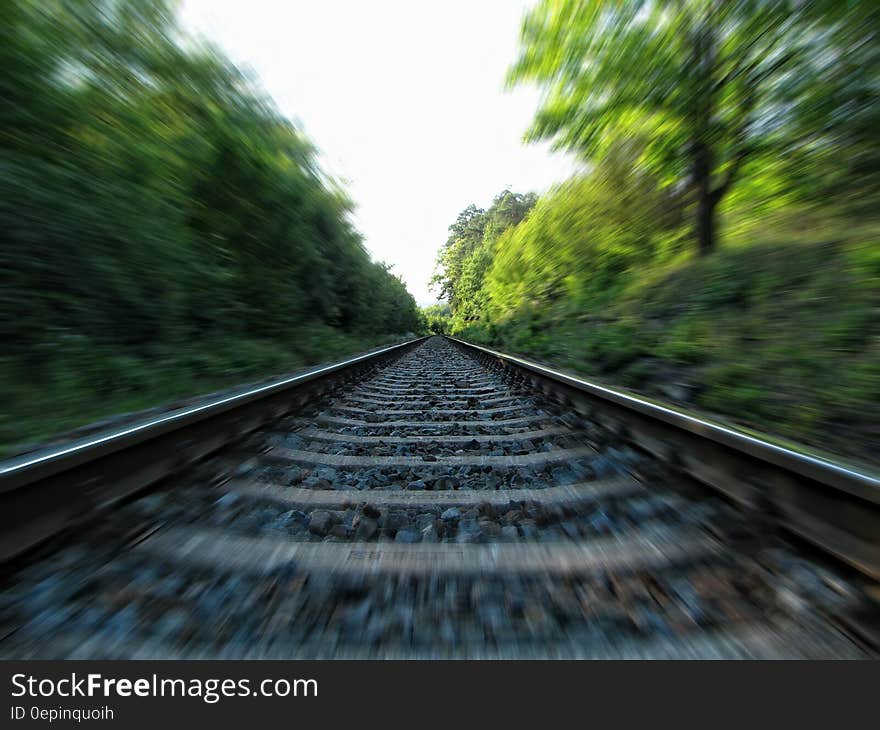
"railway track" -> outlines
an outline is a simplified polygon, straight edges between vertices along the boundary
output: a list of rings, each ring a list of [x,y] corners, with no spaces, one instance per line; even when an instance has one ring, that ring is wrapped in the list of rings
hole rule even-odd
[[[621,402],[602,403],[570,383],[438,336],[299,378],[175,416],[149,428],[24,456],[0,470],[0,494],[8,521],[0,618],[0,656],[7,658],[859,658],[877,655],[870,628],[877,612],[871,545],[786,518],[789,503],[779,498],[751,507],[742,492],[743,474],[710,450],[730,447],[709,439],[709,457],[669,455],[693,436],[645,426],[643,411],[621,428]],[[67,497],[91,495],[74,510],[55,505]],[[772,454],[754,472],[785,469]],[[851,491],[872,486],[866,481],[825,487]],[[857,527],[862,531],[876,504],[869,501]],[[788,473],[810,494],[809,476]],[[590,402],[586,409],[573,402],[573,389]],[[743,461],[759,458],[743,446]],[[850,564],[825,558],[829,550]]]

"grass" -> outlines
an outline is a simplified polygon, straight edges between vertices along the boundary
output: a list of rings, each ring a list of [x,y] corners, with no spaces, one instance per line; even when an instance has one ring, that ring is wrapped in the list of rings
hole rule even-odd
[[[310,326],[298,330],[290,342],[239,339],[216,342],[189,343],[175,348],[165,347],[151,349],[134,356],[129,349],[97,344],[81,338],[70,337],[44,350],[27,362],[6,357],[0,359],[0,457],[10,456],[22,447],[109,417],[169,404],[178,399],[195,397],[247,382],[334,360],[405,339],[404,335],[355,335],[325,326]]]

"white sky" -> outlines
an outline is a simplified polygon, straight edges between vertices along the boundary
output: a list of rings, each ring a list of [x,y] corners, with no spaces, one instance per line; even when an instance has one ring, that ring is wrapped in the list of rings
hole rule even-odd
[[[524,145],[521,140],[537,106],[537,91],[527,88],[504,91],[505,72],[516,55],[521,17],[530,3],[523,0],[445,0],[441,2],[369,0],[183,0],[180,16],[186,26],[220,45],[235,62],[254,70],[283,113],[297,121],[320,151],[323,168],[342,180],[357,206],[355,221],[374,257],[392,263],[420,304],[436,301],[428,287],[435,257],[459,211],[472,202],[483,208],[506,187],[518,192],[541,191],[571,174],[575,163],[541,145]]]

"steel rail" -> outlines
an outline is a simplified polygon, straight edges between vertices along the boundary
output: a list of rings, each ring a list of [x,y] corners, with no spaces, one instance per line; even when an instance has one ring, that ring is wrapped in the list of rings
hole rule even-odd
[[[318,391],[352,377],[363,368],[384,362],[407,351],[428,338],[420,337],[335,363],[314,368],[290,377],[205,401],[66,443],[23,454],[0,462],[0,560],[9,558],[89,515],[95,508],[134,493],[268,421],[283,415]]]
[[[447,336],[464,350],[474,352],[488,365],[506,370],[517,379],[527,379],[573,409],[629,436],[637,445],[678,466],[699,481],[721,491],[736,502],[760,511],[763,517],[777,520],[785,527],[875,578],[880,578],[880,480],[876,475],[835,461],[788,448],[709,420],[605,386],[533,361]]]

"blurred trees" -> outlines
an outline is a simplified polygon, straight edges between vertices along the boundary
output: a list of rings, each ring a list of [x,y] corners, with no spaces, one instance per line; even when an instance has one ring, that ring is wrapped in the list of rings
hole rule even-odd
[[[509,75],[512,82],[536,81],[546,93],[529,135],[532,139],[549,138],[589,159],[602,155],[614,139],[625,136],[644,140],[644,162],[687,191],[693,201],[695,234],[700,253],[714,250],[716,208],[739,177],[743,163],[759,152],[786,153],[796,132],[799,102],[807,102],[810,86],[819,80],[828,57],[833,21],[811,4],[789,0],[652,0],[621,2],[609,0],[543,0],[524,20],[521,52]]]
[[[421,308],[422,316],[424,320],[424,330],[434,335],[449,334],[451,330],[451,311],[448,304],[437,304]]]
[[[351,200],[319,167],[310,141],[274,108],[253,82],[213,48],[196,43],[176,25],[170,0],[0,0],[0,340],[0,444],[38,438],[115,412],[137,409],[259,376],[349,354],[419,328],[421,320],[413,298],[387,266],[371,260],[350,220]]]
[[[509,73],[511,83],[536,83],[545,94],[527,137],[554,140],[555,146],[574,151],[584,160],[586,171],[540,198],[502,193],[487,212],[470,205],[460,214],[438,256],[434,281],[452,309],[456,329],[478,321],[490,326],[521,311],[563,300],[577,307],[601,305],[630,283],[693,249],[704,255],[718,246],[717,217],[731,236],[762,230],[770,216],[788,211],[790,221],[825,220],[838,229],[844,220],[875,218],[880,190],[880,156],[875,138],[880,118],[880,7],[869,3],[731,0],[541,0],[522,22],[520,53]]]
[[[230,342],[239,337],[295,340],[298,328],[311,322],[370,334],[415,331],[419,321],[415,303],[399,279],[369,256],[349,220],[351,201],[318,167],[312,145],[259,91],[252,82],[212,48],[197,45],[177,28],[168,0],[66,0],[55,2],[5,0],[0,7],[0,208],[3,319],[0,331],[6,356],[37,361],[72,338],[143,354],[157,343]]]
[[[437,257],[436,268],[432,283],[441,297],[447,300],[458,321],[471,321],[479,318],[481,308],[485,304],[482,287],[485,274],[492,261],[496,242],[506,230],[522,221],[535,204],[537,197],[534,193],[520,194],[505,190],[496,197],[487,211],[471,205],[461,212],[456,221],[449,227],[450,235]]]
[[[880,149],[876,141],[880,118],[880,5],[826,0],[541,0],[523,21],[520,53],[510,72],[511,83],[536,83],[544,95],[528,136],[576,153],[585,164],[579,175],[552,188],[488,234],[487,212],[471,206],[461,213],[438,257],[436,280],[452,311],[451,333],[597,374],[612,374],[614,381],[730,415],[749,423],[861,455],[876,449],[872,415],[880,400],[880,307]]]
[[[789,167],[801,193],[817,204],[833,204],[844,207],[853,215],[876,215],[877,198],[880,193],[880,147],[877,143],[877,131],[880,127],[880,24],[880,4],[868,2],[841,2],[837,0],[814,0],[801,8],[824,30],[816,34],[810,59],[812,72],[793,79],[787,99],[792,104],[794,127],[788,150],[796,153],[788,158]]]

